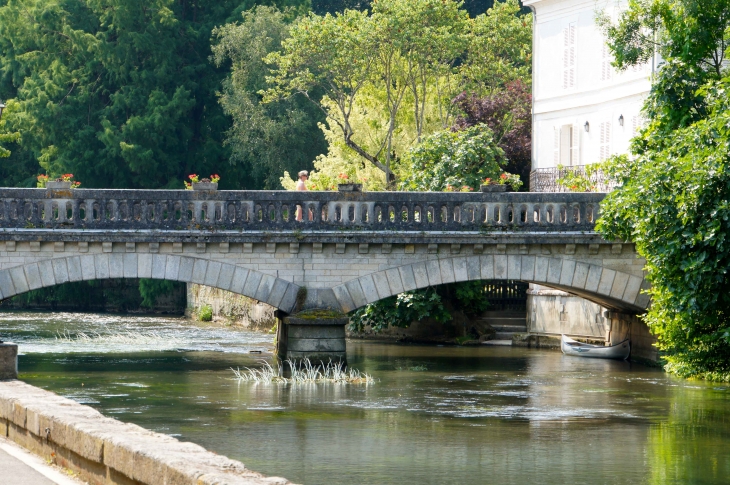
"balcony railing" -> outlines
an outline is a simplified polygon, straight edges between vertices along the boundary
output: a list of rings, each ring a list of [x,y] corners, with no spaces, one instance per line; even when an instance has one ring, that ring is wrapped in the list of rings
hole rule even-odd
[[[571,174],[586,177],[586,166],[567,166],[560,168],[555,167],[541,168],[531,171],[530,176],[530,192],[556,192],[561,193],[573,191],[569,188],[561,185],[558,181]],[[606,193],[611,191],[617,186],[600,170],[595,170],[587,177],[591,183],[591,188],[590,192]]]

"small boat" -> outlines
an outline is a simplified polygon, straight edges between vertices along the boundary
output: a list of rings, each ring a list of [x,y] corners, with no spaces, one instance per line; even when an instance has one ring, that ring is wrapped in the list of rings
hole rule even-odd
[[[593,345],[579,342],[561,334],[561,349],[564,354],[592,358],[615,359],[625,360],[629,357],[630,351],[630,342],[628,338],[618,344],[610,346]]]

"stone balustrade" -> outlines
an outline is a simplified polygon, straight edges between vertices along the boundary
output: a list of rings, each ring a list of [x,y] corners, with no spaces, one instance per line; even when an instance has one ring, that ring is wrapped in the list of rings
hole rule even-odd
[[[345,230],[450,232],[510,229],[543,232],[592,231],[599,214],[599,204],[605,194],[585,193],[478,193],[394,192],[347,193],[331,192],[138,190],[88,189],[61,190],[2,188],[0,192],[0,228],[93,229],[133,230],[138,229],[183,230],[198,229],[208,230],[311,231]],[[296,207],[304,207],[302,221],[295,220]]]

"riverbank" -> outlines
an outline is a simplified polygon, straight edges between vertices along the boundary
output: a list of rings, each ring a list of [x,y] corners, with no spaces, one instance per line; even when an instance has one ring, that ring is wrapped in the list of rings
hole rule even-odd
[[[0,435],[51,463],[70,470],[81,479],[92,484],[128,485],[133,484],[156,485],[160,484],[231,485],[286,485],[292,483],[283,478],[269,477],[249,470],[241,463],[213,453],[196,444],[181,442],[172,437],[150,431],[133,424],[124,423],[108,417],[89,407],[17,380],[0,381]]]

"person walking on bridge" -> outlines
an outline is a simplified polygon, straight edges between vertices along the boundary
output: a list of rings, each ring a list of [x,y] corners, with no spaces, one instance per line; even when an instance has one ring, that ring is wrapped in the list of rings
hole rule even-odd
[[[308,179],[308,170],[303,170],[298,173],[299,180],[296,185],[296,191],[307,191],[306,182]],[[297,205],[296,214],[296,221],[302,221],[303,216],[302,215],[303,210],[301,205]],[[312,220],[312,215],[310,211],[309,216],[309,220]]]

